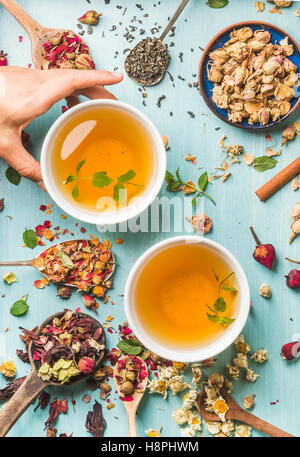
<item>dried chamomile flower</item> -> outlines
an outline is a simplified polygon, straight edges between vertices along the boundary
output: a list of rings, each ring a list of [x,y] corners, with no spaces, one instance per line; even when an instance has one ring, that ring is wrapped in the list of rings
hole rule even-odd
[[[225,380],[224,383],[224,387],[228,393],[234,392],[232,391],[234,390],[233,383],[231,381],[227,380]]]
[[[249,352],[250,352],[251,348],[250,347],[245,341],[245,339],[243,335],[242,334],[234,341],[236,348],[237,352],[245,354]]]
[[[189,386],[184,380],[183,382],[182,376],[180,376],[179,375],[171,378],[168,383],[168,387],[172,392],[172,396],[174,396],[178,393],[181,392],[187,388],[192,386]]]
[[[251,395],[253,396],[247,395],[246,395],[243,400],[243,405],[245,409],[249,409],[253,407],[254,405],[254,400],[256,396],[257,395]]]
[[[219,390],[215,386],[209,385],[208,385],[204,387],[207,397],[205,401],[207,405],[212,406],[215,400],[216,401],[217,399],[219,394]]]
[[[188,423],[191,429],[195,431],[196,432],[200,432],[201,430],[201,419],[195,411],[188,410],[189,417],[188,419]]]
[[[250,437],[251,435],[251,427],[244,424],[239,424],[241,425],[237,425],[235,430],[236,436],[237,437]]]
[[[260,349],[254,353],[251,357],[255,362],[259,363],[263,363],[268,360],[267,352],[268,351],[264,349]]]
[[[166,381],[165,381],[158,379],[152,379],[154,380],[149,381],[148,385],[149,393],[158,393],[162,395],[164,399],[166,399],[168,394]]]
[[[246,155],[245,153],[242,159],[245,164],[249,166],[252,165],[255,159],[255,156],[254,155],[250,153],[246,153]]]
[[[190,410],[195,405],[198,394],[196,390],[193,389],[189,391],[189,393],[184,396],[183,400],[182,409],[186,410]]]
[[[173,411],[173,412],[172,416],[176,424],[181,425],[182,425],[188,422],[189,418],[189,410],[183,409],[184,408],[180,408],[178,409]]]
[[[265,7],[265,5],[263,1],[255,1],[254,4],[256,11],[256,12],[260,12],[264,11]]]
[[[212,373],[209,377],[208,380],[208,384],[214,386],[219,387],[217,388],[222,388],[224,384],[224,376],[221,374],[216,373]]]
[[[16,374],[16,369],[15,364],[11,361],[4,361],[0,366],[0,372],[7,378],[13,378]]]
[[[237,353],[235,358],[233,360],[234,367],[235,366],[239,368],[247,368],[248,366],[248,360],[246,355],[242,353]]]
[[[202,375],[202,372],[199,366],[192,365],[192,375],[193,373],[192,384],[194,384],[196,386],[200,383]]]
[[[272,294],[271,288],[270,287],[267,283],[263,283],[260,288],[259,290],[260,294],[262,297],[267,299],[271,298]]]
[[[294,12],[295,16],[300,17],[300,8],[296,8],[298,9]]]
[[[173,366],[180,372],[184,373],[186,369],[189,365],[188,363],[178,362],[173,362]]]
[[[239,379],[240,371],[239,367],[235,366],[231,366],[230,364],[227,364],[226,367],[227,372],[230,377],[236,380],[238,380]]]
[[[246,374],[245,379],[249,382],[255,382],[256,380],[259,376],[259,375],[255,373],[252,369],[246,368]]]
[[[231,437],[233,434],[235,427],[234,423],[233,422],[229,420],[221,424],[221,432],[227,437]]]
[[[163,436],[161,434],[161,427],[159,430],[149,429],[145,431],[146,435],[149,437],[159,437]]]
[[[191,427],[185,427],[187,428],[182,428],[181,431],[181,436],[184,437],[195,437],[196,433],[196,431]]]
[[[226,420],[226,413],[228,412],[229,408],[227,403],[224,398],[220,395],[219,395],[218,399],[214,402],[213,406],[213,410],[220,418],[222,422],[225,422]]]
[[[213,436],[218,434],[221,430],[222,423],[221,422],[205,421],[206,426],[206,430]]]

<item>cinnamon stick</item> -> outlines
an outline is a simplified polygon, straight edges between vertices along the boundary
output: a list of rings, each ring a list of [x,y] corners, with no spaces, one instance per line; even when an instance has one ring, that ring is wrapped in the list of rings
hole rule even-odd
[[[256,192],[257,196],[259,197],[261,201],[265,201],[277,191],[281,188],[296,176],[300,173],[300,155],[296,160],[286,167],[276,175],[269,181],[259,189]]]

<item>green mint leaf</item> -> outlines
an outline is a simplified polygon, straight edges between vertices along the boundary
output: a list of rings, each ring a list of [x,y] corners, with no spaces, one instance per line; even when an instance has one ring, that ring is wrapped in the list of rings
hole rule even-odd
[[[212,267],[212,271],[217,282],[219,282],[219,278],[217,274],[213,268]]]
[[[227,284],[223,284],[222,289],[230,292],[237,292],[237,289],[232,286],[231,286]]]
[[[210,321],[215,323],[219,322],[219,317],[216,315],[212,315],[208,313],[207,312],[207,316]]]
[[[76,167],[76,170],[77,176],[79,172],[83,165],[85,164],[87,159],[84,159],[78,163]]]
[[[74,265],[72,261],[68,255],[61,250],[59,250],[58,253],[58,257],[59,257],[61,261],[64,266],[70,269],[74,268]]]
[[[210,195],[203,191],[202,194],[203,195],[210,199],[212,203],[216,206],[216,204],[212,197]]]
[[[23,233],[23,240],[27,247],[31,248],[32,249],[36,247],[37,243],[37,236],[35,231],[30,229],[25,229],[25,230]]]
[[[118,176],[118,181],[124,182],[132,180],[136,175],[136,171],[135,173],[132,169],[130,170],[126,173],[125,174],[120,176],[119,178]]]
[[[117,345],[118,348],[125,353],[129,355],[137,355],[141,353],[142,352],[142,348],[140,344],[137,340],[131,339],[122,339]]]
[[[261,156],[263,157],[257,157],[254,161],[253,165],[256,170],[260,172],[263,172],[269,169],[271,169],[275,167],[278,162],[277,160],[271,157],[265,156]]]
[[[214,309],[215,307],[216,312],[221,313],[225,312],[226,308],[226,303],[223,297],[219,297],[214,304]]]
[[[29,307],[24,299],[20,299],[13,304],[10,309],[10,313],[14,316],[21,316],[27,313]]]
[[[234,319],[232,319],[227,317],[219,316],[219,321],[220,325],[224,326],[223,327],[232,323],[236,320]]]
[[[76,176],[73,175],[69,175],[65,181],[64,184],[67,184],[76,180]]]
[[[222,8],[226,6],[229,2],[229,0],[208,0],[206,4],[212,8]]]
[[[79,195],[79,191],[78,184],[77,182],[73,189],[72,194],[73,198],[76,199],[77,199]]]
[[[207,172],[204,172],[200,177],[198,181],[198,185],[200,190],[203,191],[204,191],[207,185],[208,181],[208,176]]]
[[[232,272],[228,275],[220,282],[218,290],[218,294],[220,295],[220,291],[222,287],[229,278],[233,275],[234,275],[234,272]]]
[[[125,197],[125,192],[122,191],[124,188],[124,184],[121,182],[117,182],[117,183],[114,187],[114,192],[113,197],[115,201],[123,201]],[[121,190],[121,193],[120,191]]]
[[[216,310],[215,312],[215,309],[211,308],[207,303],[205,304],[207,308],[215,314]]]
[[[95,187],[100,188],[107,187],[113,180],[105,174],[107,173],[105,172],[96,172],[93,176],[92,185]]]
[[[8,167],[5,172],[6,178],[7,178],[9,182],[17,186],[18,185],[19,185],[21,178],[20,174],[14,169],[12,167]]]

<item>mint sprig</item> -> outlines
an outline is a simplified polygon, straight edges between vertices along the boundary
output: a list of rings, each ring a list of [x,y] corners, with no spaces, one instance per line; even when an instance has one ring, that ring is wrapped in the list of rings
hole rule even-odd
[[[232,292],[237,292],[237,289],[232,286],[227,284],[226,282],[234,273],[233,271],[228,275],[220,282],[218,276],[213,269],[213,273],[215,278],[219,284],[218,289],[218,297],[213,306],[213,308],[206,304],[206,307],[212,312],[210,313],[207,312],[207,316],[210,321],[214,323],[219,323],[223,327],[227,326],[236,320],[222,315],[226,311],[227,307],[226,301],[221,295],[221,290],[224,290]]]

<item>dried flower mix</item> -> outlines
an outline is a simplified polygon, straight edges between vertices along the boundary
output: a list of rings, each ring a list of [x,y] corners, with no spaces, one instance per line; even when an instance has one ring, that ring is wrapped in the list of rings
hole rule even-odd
[[[296,96],[293,87],[298,83],[297,67],[288,57],[294,53],[294,47],[290,44],[287,37],[276,44],[271,44],[271,34],[264,29],[254,31],[249,27],[244,27],[231,32],[229,41],[221,48],[217,49],[209,54],[211,60],[207,68],[208,79],[214,84],[212,100],[220,108],[228,111],[228,119],[234,123],[240,123],[247,119],[249,124],[254,124],[258,123],[263,126],[267,125],[270,121],[276,121],[289,112],[291,106],[290,101]]]
[[[118,362],[116,370],[115,378],[117,383],[120,387],[120,399],[123,401],[133,401],[133,394],[136,392],[142,392],[146,389],[143,380],[148,379],[148,373],[146,368],[144,364],[140,358],[135,356],[131,356],[127,355]]]
[[[52,36],[50,40],[43,45],[44,49],[44,53],[42,55],[43,60],[42,69],[54,69],[52,68],[90,70],[95,69],[95,65],[89,53],[89,48],[82,39],[71,31],[66,31]]]
[[[42,330],[40,336],[28,330],[22,329],[24,333],[33,343],[32,352],[34,361],[38,371],[38,376],[46,382],[50,381],[64,384],[83,374],[91,374],[95,367],[95,362],[101,353],[105,348],[101,327],[97,327],[94,321],[85,315],[79,313],[66,310],[60,319],[56,317]]]
[[[236,436],[239,437],[250,437],[251,435],[251,427],[244,424],[241,424],[236,426]]]
[[[52,246],[35,259],[35,265],[47,278],[56,283],[66,283],[69,285],[75,286],[82,291],[89,291],[101,298],[105,295],[107,288],[111,286],[112,280],[107,280],[114,268],[114,263],[112,254],[110,248],[101,242],[95,237],[90,240],[79,240],[66,242]]]
[[[252,355],[251,354],[251,359],[258,363],[263,363],[268,360],[267,350],[263,349],[260,349],[257,351]]]

